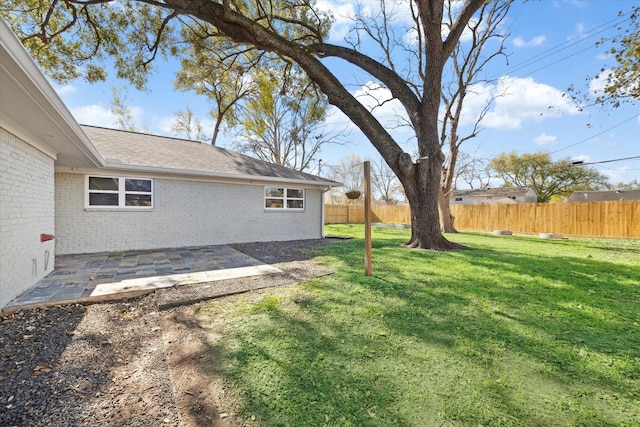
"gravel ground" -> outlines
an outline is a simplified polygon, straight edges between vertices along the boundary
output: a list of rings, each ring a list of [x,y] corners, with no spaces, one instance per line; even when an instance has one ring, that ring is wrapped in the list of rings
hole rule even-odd
[[[155,295],[151,295],[126,302],[82,306],[78,305],[23,311],[4,317],[0,323],[0,426],[114,426],[118,425],[141,426],[178,425],[178,412],[173,401],[172,389],[163,347],[161,325],[155,302]]]
[[[173,391],[185,387],[171,382],[171,367],[168,362],[163,341],[162,315],[158,311],[156,293],[124,302],[64,306],[21,311],[0,317],[0,426],[189,426],[188,417],[180,416],[181,408],[176,405]],[[309,261],[313,256],[312,248],[337,241],[333,238],[290,242],[274,242],[233,245],[237,249],[281,269],[286,274],[229,280],[215,284],[234,289],[245,282],[256,288],[283,285],[329,272]],[[200,290],[205,286],[195,287],[189,290],[177,288],[174,292],[184,291],[183,301],[201,300],[210,296]],[[173,295],[174,300],[179,300],[180,295]]]

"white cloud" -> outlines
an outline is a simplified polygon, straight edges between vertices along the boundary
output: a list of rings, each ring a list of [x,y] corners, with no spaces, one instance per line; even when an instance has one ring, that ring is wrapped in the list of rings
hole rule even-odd
[[[460,121],[460,126],[473,124],[491,99],[495,98],[491,107],[480,124],[484,127],[505,130],[517,130],[526,122],[539,122],[548,118],[559,118],[568,115],[577,115],[581,112],[563,96],[561,91],[551,86],[534,81],[533,78],[511,78],[505,75],[495,84],[479,84],[469,88]],[[406,120],[406,112],[398,100],[392,100],[390,91],[371,82],[356,91],[353,95],[377,117],[399,140],[408,139],[411,132],[408,127],[397,128],[399,121]],[[346,116],[334,107],[330,110],[331,115],[327,118],[327,125],[333,130],[356,129]],[[543,133],[535,139],[538,144],[553,143],[557,137]]]
[[[534,37],[528,41],[526,41],[521,37],[517,37],[512,41],[513,45],[517,48],[534,47],[542,45],[546,40],[546,36],[542,35]]]
[[[609,177],[609,181],[612,183],[617,183],[621,182],[630,181],[631,179],[626,175],[629,171],[629,166],[623,166],[614,169],[604,168],[600,169],[601,173]]]
[[[557,136],[553,135],[548,135],[545,133],[543,133],[534,138],[534,142],[539,145],[545,145],[553,143],[557,140]]]
[[[460,126],[473,125],[491,99],[496,98],[481,123],[482,127],[504,130],[518,130],[525,122],[540,122],[546,119],[580,114],[579,110],[563,96],[561,91],[551,86],[537,82],[532,78],[512,78],[504,75],[496,84],[479,84],[469,88],[460,121]],[[407,120],[406,112],[398,100],[392,100],[390,91],[371,82],[356,91],[353,95],[374,114],[398,142],[411,144],[414,136],[409,127],[397,127],[400,120]],[[341,112],[333,106],[325,123],[331,131],[356,130],[356,126]],[[556,136],[543,133],[534,139],[537,144],[549,144],[556,141]]]
[[[94,104],[92,105],[88,105],[68,108],[78,123],[83,124],[111,128],[117,128],[119,127],[116,115],[111,112],[110,109],[103,106]],[[143,123],[144,112],[142,108],[133,106],[128,109],[132,117],[132,125],[144,130],[145,126],[141,124]]]
[[[316,3],[318,9],[321,11],[330,12],[334,18],[334,22],[329,35],[329,41],[342,41],[352,27],[353,23],[352,18],[355,14],[354,3],[346,3],[334,2],[326,0],[321,0]]]
[[[58,95],[58,96],[62,97],[67,94],[72,93],[76,91],[76,87],[70,84],[64,85],[65,86],[60,86],[56,84],[51,84]]]
[[[156,127],[165,135],[169,135],[178,138],[186,138],[187,136],[183,134],[179,134],[175,132],[171,129],[175,122],[176,122],[177,116],[173,116],[165,117],[157,117],[153,119]],[[213,135],[215,126],[215,122],[211,118],[207,117],[200,117],[200,123],[202,127],[202,131],[207,138],[208,143]],[[221,133],[218,138],[222,138]],[[219,143],[222,141],[216,141]]]
[[[412,144],[414,136],[413,132],[409,126],[398,126],[407,122],[407,116],[403,106],[397,99],[393,99],[389,90],[373,82],[369,82],[354,92],[353,94],[356,99],[370,111],[394,138],[400,145]],[[343,113],[335,107],[331,107],[328,112],[328,116],[325,122],[329,130],[335,132],[344,132],[360,134],[360,131],[354,123]]]
[[[393,99],[389,90],[373,82],[369,82],[353,93],[354,97],[371,112],[379,120],[381,124],[390,128],[397,126],[398,120],[404,120],[406,116],[405,110],[401,104],[397,99]],[[330,116],[326,123],[337,129],[347,127],[351,128],[356,127],[350,121],[350,119],[336,108],[334,106],[330,112]]]
[[[606,86],[610,76],[612,75],[612,71],[608,69],[602,71],[595,77],[589,82],[589,91],[591,95],[596,96],[602,95]]]
[[[525,121],[539,122],[547,118],[558,118],[567,115],[578,115],[580,111],[564,97],[562,91],[543,83],[535,82],[533,78],[513,78],[503,75],[495,85],[486,85],[476,92],[476,96],[480,99],[472,100],[470,96],[463,112],[463,122],[467,124],[474,122],[490,98],[495,97],[491,110],[485,116],[482,122],[482,126],[506,130],[512,130],[519,129]]]
[[[566,37],[567,42],[575,43],[576,42],[580,40],[583,40],[588,38],[588,31],[586,31],[586,26],[583,22],[578,22],[575,26],[576,33],[570,35]]]
[[[604,89],[608,86],[615,87],[616,94],[620,96],[630,96],[638,90],[639,82],[629,81],[625,87],[622,82],[620,82],[611,69],[606,69],[601,72],[589,82],[589,91],[592,96],[601,96],[608,97]]]
[[[489,84],[476,84],[467,88],[467,95],[464,102],[459,125],[460,123],[461,126],[474,124],[483,110],[484,110],[494,94],[494,86]]]
[[[84,105],[86,106],[75,107],[71,107],[70,110],[75,119],[81,124],[91,125],[103,127],[113,128],[117,127],[117,118],[109,109],[99,105]]]

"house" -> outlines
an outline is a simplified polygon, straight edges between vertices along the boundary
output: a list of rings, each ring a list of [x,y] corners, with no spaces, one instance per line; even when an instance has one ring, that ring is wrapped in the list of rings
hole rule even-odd
[[[505,187],[501,188],[480,189],[458,190],[452,190],[450,196],[450,204],[480,204],[511,203],[536,203],[538,195],[534,189],[529,187]]]
[[[268,163],[211,145],[171,138],[79,125],[4,21],[0,19],[0,308],[53,271],[56,254],[88,253],[247,242],[321,238],[323,234],[323,196],[336,182]]]
[[[597,202],[608,201],[631,200],[640,200],[640,190],[614,190],[610,191],[574,191],[567,201],[570,202]]]

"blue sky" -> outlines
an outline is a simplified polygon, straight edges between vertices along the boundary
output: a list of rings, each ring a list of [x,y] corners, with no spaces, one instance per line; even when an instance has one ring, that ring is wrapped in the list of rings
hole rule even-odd
[[[496,80],[477,89],[478,97],[469,100],[463,121],[472,121],[490,94],[506,93],[495,101],[483,122],[481,132],[462,146],[463,151],[487,158],[515,150],[520,153],[542,151],[551,152],[554,159],[570,158],[588,163],[640,156],[640,103],[636,102],[616,109],[596,107],[579,110],[561,94],[571,85],[585,93],[598,85],[591,78],[601,69],[613,65],[614,61],[605,55],[607,44],[598,48],[595,41],[618,34],[617,25],[628,23],[627,17],[618,17],[618,11],[628,13],[636,2],[629,0],[535,0],[515,3],[502,27],[511,34],[506,42],[508,62],[498,57],[487,69],[487,74]],[[206,119],[209,107],[207,101],[193,94],[174,91],[172,83],[176,65],[172,63],[157,64],[146,92],[126,89],[126,103],[132,110],[137,126],[157,134],[171,135],[170,128],[175,112],[188,106],[200,117]],[[54,85],[64,101],[80,123],[116,127],[115,117],[109,112],[112,96],[111,87],[125,88],[127,83],[113,79],[104,83],[91,85],[78,81],[63,87]],[[351,144],[324,148],[320,156],[325,164],[338,164],[343,157],[353,153],[375,160],[377,153],[363,135],[340,112],[334,111],[328,120],[327,127],[334,130],[349,128]],[[592,165],[616,182],[640,179],[640,158]],[[344,17],[353,11],[354,2],[322,0],[319,5],[333,11],[336,18],[331,42],[339,43],[350,22]],[[330,66],[355,94],[363,94],[367,79],[340,62],[332,59]],[[391,102],[375,112],[382,117],[390,117],[399,112],[398,105]],[[397,130],[392,133],[400,141],[407,141],[408,131]],[[410,153],[413,149],[412,143],[406,142],[403,146]],[[366,2],[362,5],[374,9],[377,2]],[[385,97],[384,91],[377,91],[376,97]],[[211,130],[211,121],[204,120],[205,126]]]

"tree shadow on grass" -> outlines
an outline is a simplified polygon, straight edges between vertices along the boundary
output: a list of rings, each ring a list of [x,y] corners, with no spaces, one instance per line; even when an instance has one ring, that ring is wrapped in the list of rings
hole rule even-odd
[[[622,425],[640,417],[636,402],[640,396],[640,333],[637,309],[639,273],[629,265],[573,256],[541,256],[505,250],[470,250],[442,253],[399,249],[399,239],[374,242],[374,275],[368,279],[362,275],[363,245],[360,239],[328,248],[325,257],[337,274],[303,286],[293,298],[270,291],[235,322],[224,341],[225,374],[245,397],[244,414],[253,414],[265,425],[358,425],[373,426],[394,425],[421,426],[454,424],[515,425]]]
[[[495,370],[503,370],[497,363],[508,354],[520,365],[511,367],[538,376],[537,382],[556,383],[545,386],[549,389],[565,388],[569,394],[576,390],[587,390],[588,397],[575,404],[583,413],[575,414],[575,409],[564,410],[567,418],[559,417],[555,421],[558,425],[569,420],[602,425],[615,424],[614,418],[625,419],[625,412],[640,395],[640,340],[639,319],[636,306],[640,292],[640,273],[631,266],[585,258],[566,256],[543,257],[503,251],[474,250],[445,254],[406,253],[398,256],[414,259],[408,263],[437,263],[436,258],[449,258],[449,264],[465,271],[450,270],[422,282],[416,281],[419,274],[386,265],[385,285],[377,288],[391,296],[404,299],[408,304],[388,310],[384,317],[386,326],[395,331],[428,342],[433,342],[433,329],[439,330],[438,341],[447,336],[456,352],[465,356],[469,363]],[[405,321],[407,307],[418,307],[429,316],[422,316],[425,326]],[[598,394],[601,399],[624,397],[625,402],[614,409],[602,407],[593,396]],[[506,413],[536,424],[536,416],[526,419],[527,407],[524,403]],[[485,398],[493,393],[502,396],[504,387],[490,387],[492,391],[484,390]],[[451,310],[451,302],[456,297],[460,302],[457,309]],[[496,397],[495,405],[504,405],[505,397]],[[407,286],[412,279],[417,286]],[[635,416],[640,416],[636,405]]]
[[[337,324],[316,319],[304,320],[291,316],[280,310],[274,310],[269,313],[269,325],[250,335],[236,335],[231,346],[226,348],[225,355],[232,362],[228,373],[247,398],[244,410],[246,414],[256,414],[263,425],[274,426],[284,425],[307,426],[325,425],[348,426],[412,425],[397,408],[394,386],[386,381],[379,371],[366,369],[370,359],[379,357],[379,344],[376,335],[355,334]]]

